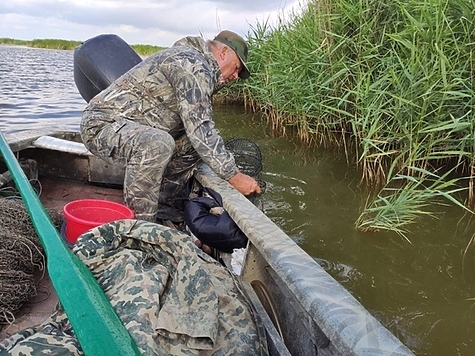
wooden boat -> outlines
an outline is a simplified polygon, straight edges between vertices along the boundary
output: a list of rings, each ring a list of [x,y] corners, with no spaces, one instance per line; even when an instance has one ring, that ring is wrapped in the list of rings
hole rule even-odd
[[[258,311],[265,325],[270,353],[276,355],[411,355],[411,351],[362,306],[355,298],[336,281],[260,210],[225,181],[218,178],[206,165],[202,165],[195,177],[203,186],[210,187],[222,195],[225,209],[249,239],[240,277],[245,287],[249,299]],[[45,132],[14,133],[6,136],[9,145],[18,160],[27,160],[35,166],[42,187],[41,202],[44,206],[61,212],[64,205],[73,200],[91,198],[122,202],[122,186],[124,172],[122,168],[111,166],[90,154],[81,142],[78,132]],[[37,303],[28,317],[19,317],[16,324],[9,329],[8,333],[40,322],[50,315],[58,299],[54,294],[43,303]],[[0,173],[8,171],[4,162],[0,162]],[[41,281],[49,286],[47,274]],[[230,261],[224,257],[225,264]]]

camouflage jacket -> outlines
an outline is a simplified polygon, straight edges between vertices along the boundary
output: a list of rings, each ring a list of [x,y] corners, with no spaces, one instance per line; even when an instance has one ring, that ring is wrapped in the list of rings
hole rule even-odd
[[[185,37],[169,48],[161,51],[147,58],[117,80],[101,93],[92,99],[85,111],[83,118],[94,117],[93,112],[100,111],[109,123],[123,118],[166,131],[176,139],[185,134],[201,158],[217,175],[226,180],[235,175],[238,171],[232,154],[226,150],[222,139],[216,130],[212,115],[212,95],[221,84],[221,72],[218,64],[204,39],[197,37]]]
[[[137,220],[119,220],[93,229],[80,236],[73,250],[82,262],[89,268],[109,299],[116,312],[143,355],[243,355],[268,356],[268,351],[265,331],[262,321],[247,299],[240,281],[233,273],[196,247],[188,234],[156,224]],[[0,355],[79,355],[83,354],[73,329],[62,308],[39,326],[26,329],[0,342]],[[97,350],[97,354],[106,354],[106,350]]]

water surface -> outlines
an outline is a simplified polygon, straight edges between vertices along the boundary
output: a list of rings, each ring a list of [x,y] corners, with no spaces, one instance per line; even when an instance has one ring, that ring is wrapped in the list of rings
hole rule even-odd
[[[41,129],[48,125],[53,125],[59,129],[72,130],[79,128],[78,120],[85,105],[84,101],[76,88],[73,78],[73,52],[0,45],[0,129],[5,132],[16,132],[28,129]]]

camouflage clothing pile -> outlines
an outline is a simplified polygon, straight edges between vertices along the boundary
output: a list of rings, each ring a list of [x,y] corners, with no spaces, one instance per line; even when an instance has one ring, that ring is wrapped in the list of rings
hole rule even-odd
[[[80,237],[73,252],[88,266],[103,289],[120,318],[144,355],[176,355],[180,354],[221,355],[268,355],[265,332],[257,316],[245,298],[239,282],[233,274],[209,256],[196,248],[189,235],[160,225],[136,220],[122,220],[96,228]],[[58,355],[83,354],[73,331],[61,309],[38,328],[25,330],[0,343],[0,354],[41,354],[46,353]]]
[[[83,114],[81,124],[81,137],[87,148],[94,154],[111,164],[120,164],[127,167],[124,185],[124,202],[135,211],[138,219],[154,221],[155,216],[163,220],[182,221],[183,212],[176,208],[175,200],[193,173],[199,160],[203,161],[221,178],[227,180],[239,172],[232,155],[226,148],[212,118],[212,95],[222,84],[221,70],[207,43],[200,37],[187,37],[178,41],[171,47],[147,58],[117,80],[90,101]]]

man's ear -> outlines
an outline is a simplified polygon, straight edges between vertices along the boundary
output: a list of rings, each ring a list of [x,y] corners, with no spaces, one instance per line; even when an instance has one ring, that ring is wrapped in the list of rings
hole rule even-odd
[[[226,46],[222,46],[222,47],[219,52],[220,58],[224,61],[226,57],[228,51],[228,47]]]

